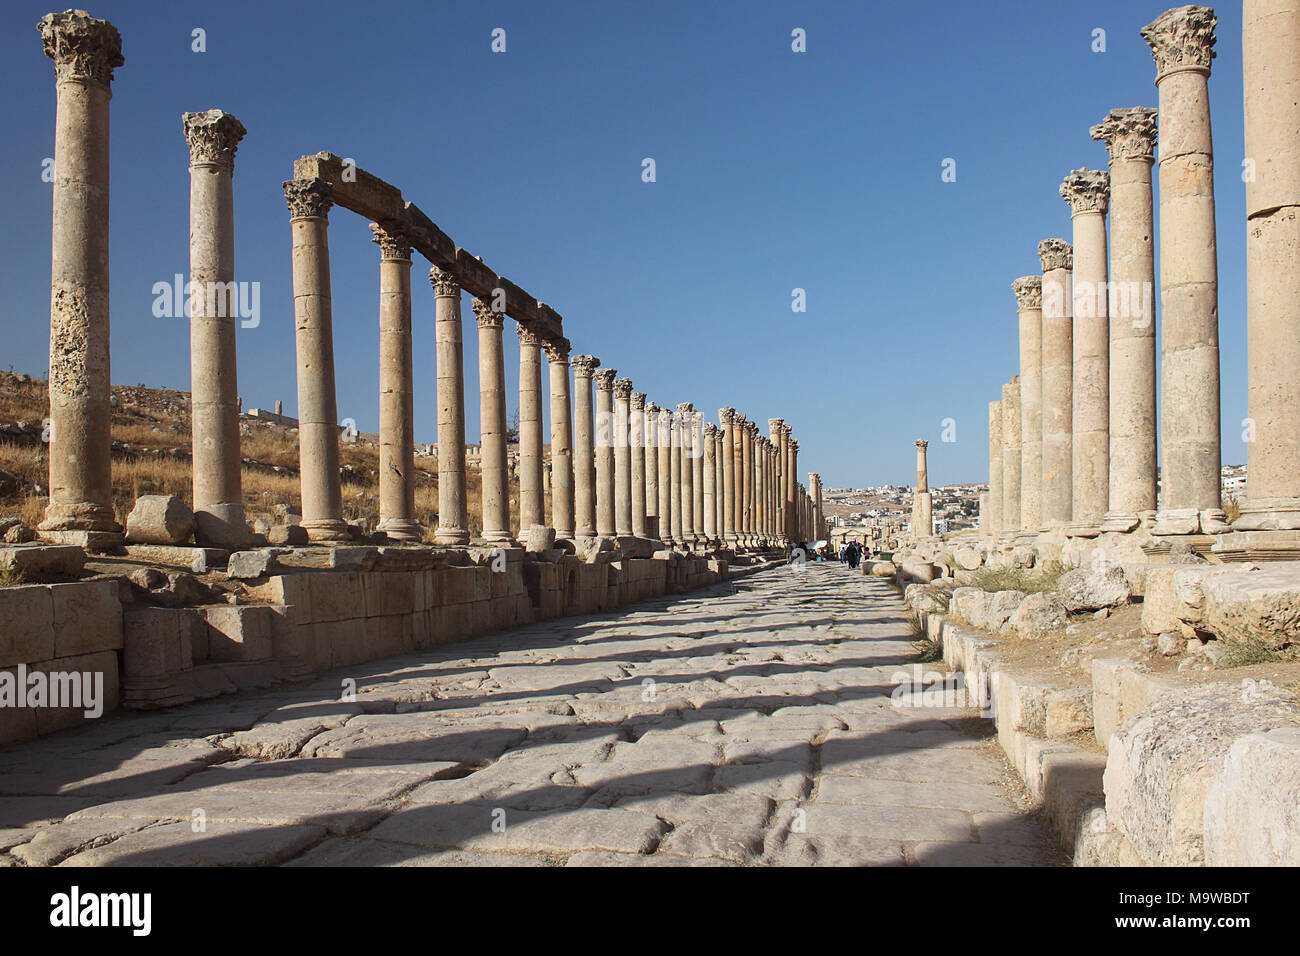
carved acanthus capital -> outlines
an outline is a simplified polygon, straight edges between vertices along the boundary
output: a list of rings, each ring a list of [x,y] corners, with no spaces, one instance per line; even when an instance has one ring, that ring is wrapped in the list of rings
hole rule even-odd
[[[1016,297],[1019,311],[1042,309],[1042,279],[1041,275],[1019,277],[1012,284],[1012,290]]]
[[[618,378],[613,385],[613,391],[616,398],[620,399],[629,400],[632,393],[633,383],[630,378]]]
[[[694,408],[693,403],[685,402],[676,404],[676,413],[683,422],[690,422],[690,416],[694,413]]]
[[[411,259],[411,245],[409,237],[404,231],[399,223],[391,221],[380,223],[371,222],[369,227],[372,233],[372,241],[379,245],[381,250],[381,260],[399,261],[409,263]]]
[[[632,392],[630,396],[630,405],[632,409],[644,411],[646,407],[646,393],[636,392]]]
[[[1168,10],[1141,30],[1142,35],[1148,44],[1157,67],[1157,82],[1171,71],[1192,70],[1209,74],[1212,60],[1216,55],[1213,49],[1216,42],[1215,30],[1217,19],[1211,7],[1188,5]]]
[[[731,425],[735,416],[735,408],[725,407],[718,410],[718,415],[720,423],[724,426]]]
[[[647,402],[645,406],[646,414],[653,424],[662,410],[656,403],[651,402]]]
[[[571,363],[575,376],[582,377],[591,378],[596,370],[600,365],[599,359],[591,355],[584,354],[575,356],[571,359]]]
[[[476,297],[472,303],[472,308],[475,315],[480,329],[503,329],[505,314],[494,309],[490,302]]]
[[[596,372],[594,377],[597,387],[603,391],[612,392],[617,375],[617,370],[612,368],[601,368]]]
[[[781,427],[781,431],[784,438],[789,439],[792,434],[793,428],[789,423],[783,423]]]
[[[550,339],[541,344],[549,362],[556,363],[565,363],[569,362],[570,342],[566,338]]]
[[[461,292],[461,286],[456,275],[437,266],[432,266],[429,272],[429,279],[436,296],[459,296]]]
[[[1070,243],[1062,239],[1055,238],[1041,240],[1037,248],[1041,263],[1043,273],[1058,269],[1072,269],[1073,265],[1072,258],[1073,251]]]
[[[329,210],[333,204],[331,187],[323,180],[316,178],[310,179],[295,179],[283,182],[283,186],[291,219],[310,218],[327,219]]]
[[[792,451],[797,453],[799,446],[798,440],[792,438],[790,441],[790,447]]]
[[[1105,215],[1108,204],[1110,185],[1110,177],[1108,172],[1083,168],[1070,171],[1060,187],[1060,195],[1070,205],[1073,215],[1088,213],[1097,213]]]
[[[53,60],[57,81],[84,80],[108,86],[112,83],[114,69],[124,64],[121,48],[121,38],[117,28],[107,21],[94,18],[83,10],[69,10],[63,12],[46,14],[38,23],[45,54]]]
[[[716,440],[719,430],[713,423],[706,422],[703,427],[703,433],[706,440],[712,441]]]
[[[768,418],[769,434],[774,436],[778,436],[782,434],[784,423],[783,419],[779,418]]]
[[[543,345],[543,341],[539,335],[525,324],[521,322],[516,324],[516,331],[519,344],[521,348],[538,348]]]
[[[232,168],[238,144],[246,134],[246,129],[236,117],[217,109],[200,112],[187,112],[182,115],[184,133],[190,152],[190,166],[217,165]]]
[[[1091,139],[1105,142],[1111,163],[1122,160],[1142,160],[1151,164],[1154,160],[1154,151],[1158,136],[1157,109],[1145,107],[1133,107],[1121,109],[1112,109],[1102,122],[1090,128]]]

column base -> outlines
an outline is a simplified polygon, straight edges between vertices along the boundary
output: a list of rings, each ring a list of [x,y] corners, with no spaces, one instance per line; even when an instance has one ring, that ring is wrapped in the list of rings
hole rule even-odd
[[[242,503],[224,503],[206,506],[194,512],[196,522],[195,541],[199,547],[208,547],[234,551],[251,546],[254,541],[253,532],[246,523]]]
[[[352,535],[349,525],[340,519],[314,519],[309,521],[305,520],[300,524],[307,532],[311,541],[322,541],[327,542],[352,540]]]
[[[96,502],[61,502],[51,501],[47,506],[45,518],[37,527],[37,531],[87,531],[121,533],[123,529],[116,519],[112,506]]]
[[[517,547],[518,543],[509,531],[501,530],[484,531],[482,535],[482,540],[492,546],[507,547]]]
[[[404,518],[384,518],[377,524],[376,531],[385,533],[390,539],[402,541],[421,541],[423,537],[423,528],[416,520]]]
[[[1084,538],[1096,538],[1101,532],[1101,521],[1095,520],[1088,520],[1070,525],[1066,530],[1067,537]]]
[[[78,546],[89,553],[121,552],[124,538],[121,532],[76,530],[39,530],[38,535],[40,540],[49,544]]]
[[[434,540],[436,544],[446,546],[460,546],[469,544],[470,536],[468,530],[464,529],[448,527],[440,527],[435,530]]]
[[[1234,523],[1234,530],[1216,537],[1210,552],[1226,561],[1291,561],[1300,560],[1300,530],[1291,529],[1238,531]]]
[[[1148,524],[1154,518],[1155,512],[1151,511],[1139,513],[1131,512],[1109,511],[1105,516],[1100,527],[1103,533],[1126,533],[1137,529],[1145,519]]]
[[[1151,532],[1155,536],[1171,536],[1206,534],[1221,534],[1232,530],[1228,524],[1224,513],[1218,509],[1208,509],[1202,510],[1189,508],[1185,509],[1164,509],[1157,511]]]
[[[1300,529],[1300,498],[1247,498],[1240,501],[1240,515],[1231,525],[1232,531],[1283,531]]]

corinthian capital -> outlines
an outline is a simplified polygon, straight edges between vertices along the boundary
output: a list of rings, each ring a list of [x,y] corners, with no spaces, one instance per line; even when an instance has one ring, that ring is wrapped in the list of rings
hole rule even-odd
[[[1072,269],[1072,245],[1061,238],[1050,238],[1040,241],[1037,248],[1042,267],[1044,273],[1057,269]]]
[[[630,399],[633,387],[633,381],[629,378],[618,378],[613,385],[613,391],[616,398],[623,399]]]
[[[1021,276],[1012,283],[1012,290],[1016,297],[1019,310],[1026,310],[1041,309],[1042,303],[1042,275]]]
[[[472,307],[480,329],[502,329],[504,324],[504,313],[494,310],[489,302],[476,297],[473,301]]]
[[[1119,160],[1143,160],[1150,164],[1154,159],[1154,149],[1158,135],[1157,109],[1144,107],[1135,107],[1122,109],[1112,109],[1102,122],[1089,128],[1092,139],[1106,142],[1110,160],[1112,164]]]
[[[521,348],[539,348],[543,343],[539,335],[525,324],[521,322],[516,324],[516,331],[519,344]]]
[[[459,296],[461,288],[458,278],[455,274],[433,265],[430,269],[429,278],[436,296]]]
[[[1105,214],[1108,203],[1110,184],[1109,172],[1080,168],[1069,173],[1060,187],[1060,195],[1070,205],[1073,216],[1085,213],[1096,213]]]
[[[1213,49],[1216,41],[1215,30],[1217,19],[1212,8],[1194,5],[1187,5],[1166,11],[1141,30],[1141,34],[1149,45],[1157,68],[1157,83],[1166,74],[1180,70],[1193,70],[1209,74],[1212,60],[1216,55]]]
[[[632,392],[630,398],[630,405],[633,410],[645,410],[647,397],[646,393]]]
[[[190,166],[206,165],[210,164],[233,168],[236,149],[238,144],[246,134],[246,129],[235,116],[216,109],[203,112],[189,112],[182,114],[183,130],[190,152]]]
[[[781,435],[784,423],[783,419],[779,418],[768,418],[769,432],[774,441]]]
[[[617,370],[612,368],[602,368],[596,372],[594,377],[598,388],[604,391],[612,392],[617,374]]]
[[[310,179],[295,179],[283,182],[283,186],[287,203],[292,219],[305,218],[314,218],[327,219],[328,211],[333,204],[332,191],[328,183],[316,178]]]
[[[404,261],[409,263],[411,259],[409,238],[402,229],[399,223],[388,221],[381,223],[370,223],[370,229],[372,233],[372,241],[380,246],[382,260]]]
[[[94,82],[107,86],[111,84],[114,69],[124,64],[119,31],[110,22],[93,18],[83,10],[69,10],[64,12],[46,14],[38,23],[45,54],[53,60],[57,81],[82,80]]]
[[[563,363],[569,361],[570,343],[566,338],[559,338],[545,341],[542,346],[549,361],[555,363]]]
[[[590,378],[600,365],[599,359],[594,356],[584,354],[572,357],[571,363],[575,376]]]
[[[728,426],[732,424],[735,413],[734,408],[727,407],[718,409],[718,415],[720,423],[724,426]]]

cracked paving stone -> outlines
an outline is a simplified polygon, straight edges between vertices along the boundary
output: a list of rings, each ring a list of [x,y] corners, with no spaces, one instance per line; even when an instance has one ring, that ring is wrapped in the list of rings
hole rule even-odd
[[[298,854],[325,836],[325,829],[319,826],[299,825],[262,826],[238,823],[209,822],[204,832],[195,833],[190,822],[165,824],[130,833],[106,845],[78,853],[63,861],[60,865],[81,867],[130,866],[250,866],[279,864]]]
[[[569,853],[587,849],[599,849],[646,854],[654,849],[669,826],[654,816],[636,811],[613,809],[578,809],[561,812],[507,810],[485,802],[471,805],[428,806],[398,811],[369,832],[373,838],[423,846],[503,852],[536,852]]]

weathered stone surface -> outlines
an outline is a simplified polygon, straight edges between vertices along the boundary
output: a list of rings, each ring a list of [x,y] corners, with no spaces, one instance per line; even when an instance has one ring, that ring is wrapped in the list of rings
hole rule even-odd
[[[555,529],[539,525],[533,525],[528,530],[525,545],[527,552],[540,553],[553,549],[556,537]]]
[[[1275,649],[1300,643],[1300,562],[1276,562],[1236,575],[1220,575],[1209,578],[1202,585],[1205,601],[1203,628],[1225,642],[1260,641]]]
[[[237,551],[230,555],[227,567],[227,577],[234,579],[257,579],[273,573],[278,566],[275,551],[268,549]]]
[[[1300,727],[1291,726],[1239,737],[1233,742],[1206,793],[1203,814],[1204,840],[1204,862],[1209,866],[1300,866],[1300,804],[1295,797],[1300,791]]]
[[[274,547],[306,547],[309,542],[308,532],[297,523],[272,525],[266,533],[267,543]]]
[[[1018,634],[1022,639],[1037,640],[1064,630],[1067,623],[1067,612],[1061,601],[1052,592],[1045,592],[1030,595],[1023,600],[1007,622],[1007,626]]]
[[[1128,602],[1132,592],[1131,586],[1123,570],[1118,566],[1112,565],[1102,568],[1080,567],[1066,572],[1058,578],[1057,589],[1060,600],[1068,612],[1093,611],[1100,609],[1117,607]]]
[[[189,540],[195,531],[195,516],[188,506],[179,497],[172,495],[145,495],[137,498],[126,522],[126,539],[129,543],[144,544],[177,545]]]
[[[27,544],[0,548],[0,571],[20,573],[25,581],[34,582],[74,578],[82,571],[85,560],[85,551],[80,547],[69,545]]]

